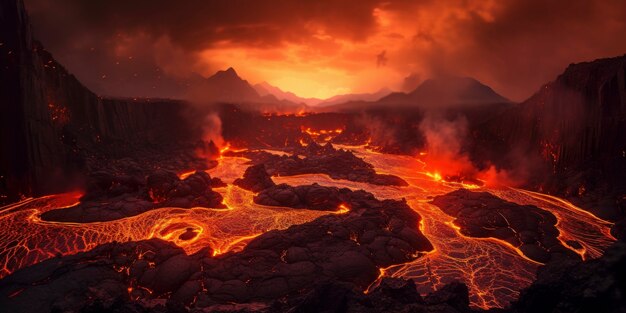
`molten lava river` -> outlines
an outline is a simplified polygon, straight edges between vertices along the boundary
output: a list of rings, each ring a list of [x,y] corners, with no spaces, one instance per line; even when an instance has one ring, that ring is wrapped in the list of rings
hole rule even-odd
[[[454,280],[462,281],[468,285],[472,306],[481,308],[502,307],[518,297],[520,290],[528,286],[535,278],[536,269],[540,264],[524,256],[518,249],[503,241],[493,238],[474,238],[462,235],[451,217],[429,202],[433,196],[444,194],[463,187],[470,187],[489,192],[505,200],[521,204],[530,204],[550,212],[557,217],[560,241],[575,240],[582,246],[578,250],[568,247],[585,259],[598,258],[615,239],[609,233],[611,224],[594,216],[559,198],[515,188],[488,188],[443,182],[439,176],[420,172],[424,164],[414,157],[382,154],[360,147],[342,146],[374,166],[378,173],[400,176],[410,184],[406,187],[383,186],[333,179],[323,174],[312,174],[273,178],[276,183],[286,183],[293,186],[315,183],[326,186],[344,187],[369,191],[380,199],[406,199],[411,208],[422,216],[421,230],[436,249],[412,262],[380,269],[380,276],[400,277],[413,279],[421,293],[429,293]],[[269,230],[280,229],[310,221],[330,212],[261,206],[252,202],[254,193],[232,185],[233,180],[242,176],[249,160],[238,157],[222,157],[218,166],[208,171],[211,176],[221,178],[229,186],[215,189],[223,195],[227,209],[195,208],[191,209],[163,208],[150,211],[134,216],[108,222],[74,223],[44,221],[39,216],[47,211],[77,204],[81,193],[69,193],[28,199],[0,208],[0,278],[18,269],[58,255],[67,255],[88,250],[100,244],[116,241],[136,241],[155,237],[171,241],[185,249],[187,253],[194,253],[207,246],[211,247],[214,255],[239,251],[253,238]],[[368,289],[376,287],[377,280]]]

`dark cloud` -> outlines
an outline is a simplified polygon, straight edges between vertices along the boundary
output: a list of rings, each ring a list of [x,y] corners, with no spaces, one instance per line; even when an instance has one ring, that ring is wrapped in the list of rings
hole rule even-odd
[[[427,70],[427,75],[451,73],[476,77],[494,87],[512,99],[522,100],[529,96],[543,84],[554,79],[570,63],[588,61],[604,57],[610,57],[626,53],[626,41],[617,39],[626,34],[626,1],[613,0],[603,1],[576,1],[554,0],[542,1],[513,0],[496,2],[488,17],[468,7],[467,16],[450,15],[443,22],[446,26],[443,30],[423,28],[417,32],[416,41],[428,42],[426,49],[422,44],[407,50],[415,56],[419,55],[425,64],[422,68]],[[412,59],[411,55],[404,59]]]
[[[35,20],[42,20],[41,24],[61,23],[62,32],[55,35],[48,33],[54,40],[71,41],[73,35],[84,33],[99,35],[109,35],[119,32],[127,32],[140,31],[159,37],[163,35],[169,36],[173,42],[187,49],[196,50],[208,47],[221,40],[251,45],[269,46],[279,44],[286,41],[295,42],[305,40],[318,31],[323,30],[336,37],[352,40],[361,40],[367,37],[375,23],[371,13],[378,1],[367,0],[356,2],[348,0],[303,1],[281,0],[216,0],[212,1],[198,0],[173,1],[167,0],[105,0],[59,0],[50,5],[44,0],[29,0]],[[41,32],[46,32],[46,28],[40,27]],[[63,17],[64,22],[57,19]]]
[[[171,78],[171,71],[158,72],[172,63],[182,65],[190,72],[198,58],[197,53],[218,43],[227,42],[234,45],[265,48],[275,48],[287,43],[305,43],[314,41],[315,35],[324,34],[350,41],[364,40],[376,25],[371,13],[376,1],[360,1],[358,5],[348,0],[331,1],[251,0],[218,0],[214,1],[194,0],[177,1],[163,0],[88,0],[27,0],[27,4],[37,35],[57,57],[90,86],[100,93],[129,96],[135,95],[178,96],[177,87],[166,87],[166,83],[186,84],[183,80]],[[158,60],[156,55],[172,54],[170,58]],[[178,54],[165,51],[172,48],[180,49]],[[171,45],[162,45],[165,40]]]
[[[300,73],[313,72],[316,68],[334,72],[336,79],[328,79],[329,84],[339,82],[338,71],[345,77],[343,86],[325,86],[329,88],[373,89],[378,78],[382,87],[395,79],[396,88],[402,87],[404,77],[414,74],[423,79],[442,73],[476,77],[510,98],[520,100],[528,96],[542,84],[554,78],[569,63],[626,53],[626,41],[620,39],[626,31],[626,1],[616,0],[595,1],[537,0],[484,1],[334,0],[264,0],[190,0],[180,1],[158,0],[55,0],[25,0],[37,35],[56,57],[90,87],[99,93],[132,96],[175,96],[195,71],[206,75],[230,63],[244,72],[256,73],[256,81],[278,79],[261,75],[286,75],[285,71],[277,71],[277,67],[294,68]],[[372,62],[371,51],[387,51],[387,66],[377,68]],[[242,49],[252,51],[242,56],[238,54]]]

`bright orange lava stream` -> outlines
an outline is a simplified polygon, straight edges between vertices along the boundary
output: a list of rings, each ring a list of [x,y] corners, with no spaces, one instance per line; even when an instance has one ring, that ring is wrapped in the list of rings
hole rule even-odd
[[[520,290],[528,286],[535,278],[535,271],[540,264],[527,258],[516,248],[501,240],[490,238],[473,238],[462,235],[451,217],[429,202],[433,196],[447,193],[461,187],[475,187],[512,202],[535,205],[557,216],[561,243],[573,239],[583,246],[578,250],[565,245],[586,259],[599,257],[615,239],[609,233],[611,224],[592,215],[561,199],[543,194],[512,188],[491,189],[443,181],[439,176],[419,172],[424,163],[413,157],[383,154],[366,150],[363,146],[355,147],[344,146],[373,165],[379,173],[400,176],[410,184],[406,187],[382,186],[334,179],[322,174],[312,174],[273,178],[275,182],[296,185],[316,183],[323,185],[367,190],[380,199],[406,199],[409,205],[423,217],[418,227],[435,247],[433,251],[411,262],[380,269],[382,276],[413,278],[421,293],[431,292],[454,280],[465,282],[469,286],[472,306],[482,308],[503,307],[518,297]],[[240,250],[253,238],[272,229],[282,229],[312,220],[329,212],[269,207],[254,204],[252,200],[254,194],[231,184],[234,179],[241,177],[247,166],[247,158],[221,157],[217,167],[208,172],[228,183],[228,187],[216,189],[223,195],[228,209],[195,208],[191,209],[164,208],[147,212],[136,216],[108,222],[86,223],[67,223],[42,221],[38,216],[45,211],[76,204],[81,195],[77,192],[31,199],[0,208],[0,278],[15,270],[57,255],[66,255],[90,249],[102,243],[157,238],[171,241],[192,253],[210,245],[214,255]],[[350,209],[342,204],[334,214],[347,213]],[[377,280],[367,290],[377,286]]]
[[[367,190],[380,199],[398,199],[405,198],[410,206],[423,217],[422,224],[417,226],[435,247],[434,251],[412,262],[381,269],[380,279],[385,276],[410,278],[415,281],[419,291],[424,294],[431,292],[454,280],[462,281],[469,286],[471,305],[482,308],[503,307],[519,296],[519,291],[532,283],[535,279],[535,271],[540,264],[524,256],[522,252],[505,241],[494,238],[473,238],[462,235],[453,223],[454,218],[444,213],[437,207],[429,203],[433,196],[444,194],[462,187],[488,191],[505,200],[521,204],[531,204],[553,213],[558,219],[559,239],[563,242],[571,239],[579,242],[584,248],[580,251],[564,245],[585,258],[596,258],[615,240],[610,234],[611,223],[600,219],[559,198],[518,189],[507,188],[497,189],[482,188],[476,185],[443,181],[440,177],[415,170],[423,168],[423,162],[413,157],[377,153],[366,149],[362,146],[335,146],[339,148],[351,149],[358,156],[363,158],[377,169],[378,173],[395,175],[403,178],[409,183],[408,187],[383,186],[332,179],[324,174],[303,175],[287,177],[275,177],[274,182],[295,185],[317,182],[321,185]],[[369,289],[374,288],[379,281],[372,283]]]
[[[58,255],[67,255],[88,250],[100,244],[116,241],[120,242],[159,238],[173,242],[183,248],[188,253],[194,253],[206,247],[211,247],[214,255],[240,250],[253,238],[269,230],[286,228],[292,225],[305,223],[330,212],[264,206],[252,203],[254,194],[231,184],[234,179],[240,177],[248,166],[247,159],[240,158],[222,157],[217,167],[209,171],[212,176],[221,178],[229,186],[215,189],[223,195],[227,209],[197,208],[188,209],[174,208],[162,208],[146,212],[139,215],[106,222],[82,223],[53,222],[41,220],[40,215],[49,210],[72,206],[78,203],[81,193],[69,193],[24,200],[18,203],[0,208],[0,265],[0,278],[18,269]],[[338,212],[343,211],[344,207],[339,207]]]

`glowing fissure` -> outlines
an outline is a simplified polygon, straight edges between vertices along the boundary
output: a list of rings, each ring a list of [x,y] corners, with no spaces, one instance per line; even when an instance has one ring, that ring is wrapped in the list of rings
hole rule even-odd
[[[528,258],[518,249],[505,241],[494,238],[475,238],[464,236],[453,222],[454,218],[444,213],[437,207],[429,203],[433,196],[444,194],[462,187],[487,191],[505,200],[521,204],[531,204],[550,212],[557,217],[561,241],[576,240],[585,248],[578,250],[565,244],[563,245],[585,258],[597,258],[615,239],[610,234],[611,223],[598,218],[564,200],[551,196],[519,189],[505,188],[500,189],[484,188],[474,185],[445,181],[439,177],[415,170],[424,168],[424,163],[418,159],[408,156],[382,154],[365,149],[365,146],[346,146],[334,145],[338,148],[349,149],[376,168],[377,172],[399,176],[409,183],[408,187],[383,186],[332,179],[328,175],[318,174],[273,178],[276,183],[286,183],[292,185],[308,184],[314,182],[327,186],[343,187],[367,190],[380,199],[396,199],[405,198],[410,206],[422,216],[422,225],[417,225],[436,249],[414,261],[381,269],[382,276],[409,278],[414,280],[419,291],[424,294],[434,291],[455,280],[461,281],[469,285],[471,305],[482,308],[502,307],[519,297],[519,291],[532,283],[535,279],[536,268],[542,264]],[[367,290],[377,287],[376,281]]]
[[[310,136],[311,138],[317,142],[329,142],[335,137],[341,134],[345,130],[341,128],[333,129],[322,129],[316,130],[309,127],[301,127],[301,131],[306,134]],[[300,142],[305,144],[301,138]]]
[[[365,149],[365,146],[337,146],[352,150],[381,173],[399,176],[410,184],[406,187],[384,186],[333,179],[323,174],[311,174],[273,178],[277,184],[284,183],[295,186],[316,183],[327,186],[363,189],[372,193],[379,199],[404,199],[423,218],[419,225],[415,225],[432,243],[435,249],[410,262],[380,269],[381,276],[367,288],[366,292],[376,287],[382,277],[400,277],[413,279],[422,294],[431,292],[456,279],[468,284],[472,306],[481,308],[502,307],[518,297],[520,290],[530,285],[535,278],[535,271],[540,264],[525,257],[521,251],[505,241],[493,238],[474,238],[463,235],[454,223],[454,219],[429,202],[432,197],[450,192],[461,187],[480,189],[511,202],[534,205],[555,215],[558,219],[559,241],[585,259],[598,258],[615,239],[609,233],[611,224],[592,215],[559,198],[523,190],[510,188],[492,189],[464,183],[448,182],[432,172],[423,172],[424,163],[414,157],[382,154]],[[135,216],[108,222],[84,223],[67,223],[43,221],[39,217],[41,213],[58,208],[76,205],[81,193],[69,193],[26,200],[0,209],[0,221],[3,231],[0,247],[1,278],[15,270],[58,255],[66,255],[87,250],[106,242],[159,238],[174,242],[191,254],[209,246],[214,256],[242,249],[250,240],[267,231],[304,223],[326,214],[345,214],[351,209],[342,204],[335,212],[327,212],[263,206],[253,203],[253,193],[232,185],[232,181],[241,176],[248,166],[249,159],[235,157],[220,157],[218,166],[208,171],[212,176],[221,178],[229,186],[215,189],[223,195],[227,209],[195,208],[191,209],[165,208],[154,210]],[[581,247],[568,246],[567,241],[577,241]],[[181,177],[191,173],[181,173]]]
[[[185,249],[186,253],[193,253],[210,246],[214,255],[223,254],[230,251],[239,251],[253,238],[269,230],[280,229],[310,221],[329,212],[263,206],[253,203],[254,193],[230,184],[226,187],[213,189],[223,195],[227,209],[195,208],[190,209],[172,208],[163,208],[149,211],[139,215],[107,222],[81,223],[54,222],[41,220],[39,216],[46,211],[76,205],[82,193],[68,193],[26,200],[13,205],[1,208],[0,222],[4,230],[0,242],[0,278],[18,269],[58,255],[67,255],[91,249],[100,244],[116,241],[121,242],[158,238],[171,241]],[[213,177],[221,177],[228,183],[241,176],[247,166],[247,159],[223,157],[217,167],[209,171]]]

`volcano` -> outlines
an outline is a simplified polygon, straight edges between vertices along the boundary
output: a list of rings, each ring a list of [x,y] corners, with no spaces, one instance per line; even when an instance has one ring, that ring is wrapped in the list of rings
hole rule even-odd
[[[212,97],[214,101],[231,102],[259,101],[260,96],[248,82],[240,78],[234,69],[231,67],[226,70],[220,71],[207,78],[203,85],[200,86]]]
[[[324,100],[300,97],[267,83],[251,84],[231,67],[194,80],[185,99],[129,98],[107,97],[91,92],[35,40],[23,2],[14,0],[0,2],[0,103],[0,226],[0,311],[14,312],[624,312],[623,269],[626,261],[625,230],[626,179],[626,55],[574,64],[523,102],[513,102],[474,78],[443,75],[426,80],[411,92],[352,93]],[[215,34],[246,32],[248,26],[234,29],[222,27]],[[385,53],[380,54],[378,67],[386,66]]]

